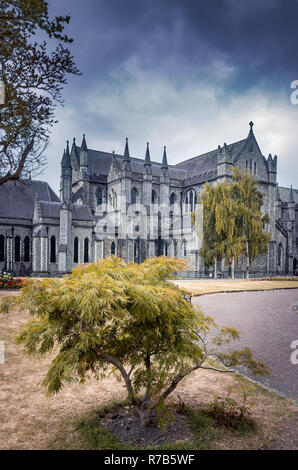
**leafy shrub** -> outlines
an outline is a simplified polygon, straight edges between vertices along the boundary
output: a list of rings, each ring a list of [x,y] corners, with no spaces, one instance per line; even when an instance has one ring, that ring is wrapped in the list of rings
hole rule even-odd
[[[210,414],[215,421],[220,426],[224,426],[228,428],[237,429],[242,428],[245,426],[252,426],[253,422],[251,418],[252,413],[251,409],[254,404],[253,400],[248,402],[248,398],[252,393],[241,386],[242,396],[242,400],[240,404],[236,399],[231,397],[232,389],[228,387],[228,392],[226,396],[222,397],[219,395],[215,395],[214,399],[208,406]]]

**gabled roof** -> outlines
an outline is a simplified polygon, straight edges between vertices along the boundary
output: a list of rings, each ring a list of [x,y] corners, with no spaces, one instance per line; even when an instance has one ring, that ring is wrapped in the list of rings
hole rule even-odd
[[[59,202],[59,198],[52,189],[47,182],[28,180],[21,180],[17,181],[10,181],[0,186],[0,218],[9,218],[32,219],[36,194],[37,194],[39,201]]]
[[[290,202],[291,196],[291,188],[281,187],[279,187],[279,192],[281,201],[284,202]],[[293,188],[292,191],[295,204],[297,204],[298,202],[298,190],[297,190]]]
[[[218,149],[216,149],[203,154],[189,159],[177,164],[176,167],[187,171],[187,178],[196,177],[202,176],[202,177],[206,176],[206,181],[208,178],[208,174],[215,173],[217,169],[218,157]],[[245,139],[240,141],[227,145],[227,149],[232,152],[233,161],[246,143],[247,139]]]

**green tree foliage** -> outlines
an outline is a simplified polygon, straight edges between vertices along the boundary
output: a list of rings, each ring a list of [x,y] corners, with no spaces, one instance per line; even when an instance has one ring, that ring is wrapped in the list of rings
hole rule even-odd
[[[0,9],[0,77],[5,89],[5,100],[0,106],[0,185],[10,180],[16,180],[30,171],[36,175],[45,162],[42,152],[47,146],[50,128],[54,125],[54,110],[56,105],[63,102],[61,92],[66,83],[68,74],[79,74],[69,50],[65,45],[73,41],[63,33],[64,26],[69,23],[70,17],[57,17],[51,20],[48,13],[48,2],[43,0],[1,0]],[[47,38],[47,43],[40,38]]]
[[[249,263],[259,255],[266,253],[271,234],[265,232],[265,227],[269,220],[268,215],[262,216],[263,194],[257,189],[257,181],[249,172],[241,172],[235,168],[232,182],[225,181],[212,187],[207,183],[201,198],[203,209],[203,243],[200,252],[204,264],[208,266],[216,265],[216,261],[224,259],[232,268],[232,277],[234,277],[234,263],[241,255],[246,254],[247,264],[247,278],[249,274]]]
[[[245,364],[255,373],[268,373],[264,364],[255,361],[249,349],[222,353],[218,351],[222,345],[240,336],[233,328],[223,328],[212,335],[207,345],[206,336],[210,327],[214,325],[212,319],[197,309],[186,299],[187,293],[170,281],[171,273],[187,268],[182,260],[160,257],[147,260],[140,265],[133,263],[127,264],[119,258],[112,257],[88,265],[76,267],[72,273],[60,279],[26,280],[21,295],[3,299],[0,311],[6,312],[18,305],[29,310],[33,318],[22,330],[17,340],[29,354],[39,357],[53,350],[56,354],[43,381],[49,395],[60,391],[64,383],[75,381],[82,383],[93,373],[99,380],[112,371],[124,380],[129,398],[136,408],[144,427],[156,419],[156,411],[184,377],[199,368],[211,368],[205,361],[212,355],[228,367],[234,367],[238,364]]]
[[[187,268],[182,260],[160,257],[146,260],[143,264],[126,263],[119,258],[112,257],[84,266],[78,266],[71,274],[59,279],[26,280],[20,295],[4,298],[1,304],[1,312],[7,312],[16,306],[28,309],[33,319],[24,326],[17,340],[29,355],[40,357],[54,349],[56,354],[43,381],[49,394],[58,393],[64,383],[76,381],[83,383],[93,373],[99,380],[112,371],[124,380],[129,398],[136,408],[144,427],[156,419],[156,411],[184,377],[199,368],[211,368],[206,361],[213,356],[229,368],[245,363],[255,374],[268,372],[264,364],[255,361],[250,350],[219,352],[221,346],[239,337],[239,333],[233,328],[216,329],[213,320],[191,304],[187,299],[187,292],[179,288],[170,280],[172,273]],[[206,336],[211,326],[215,330],[207,343]]]

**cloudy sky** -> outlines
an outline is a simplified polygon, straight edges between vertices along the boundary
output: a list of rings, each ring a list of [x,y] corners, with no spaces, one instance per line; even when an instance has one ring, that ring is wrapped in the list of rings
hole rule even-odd
[[[55,191],[59,189],[60,163],[66,140],[75,137],[79,145],[85,132],[88,148],[123,153],[125,137],[129,138],[131,156],[144,158],[146,142],[150,142],[152,160],[162,160],[163,145],[167,145],[169,163],[173,164],[215,148],[225,142],[230,143],[244,138],[248,135],[250,119],[255,123],[254,130],[263,154],[267,157],[269,153],[278,154],[278,177],[280,185],[298,186],[298,105],[291,102],[291,82],[298,79],[298,57],[297,53],[298,35],[298,0],[55,0],[50,0],[50,14],[55,15],[70,15],[72,20],[66,31],[74,40],[71,49],[83,76],[71,78],[64,90],[64,107],[57,108],[58,123],[53,130],[50,146],[47,151],[49,165],[44,175]]]

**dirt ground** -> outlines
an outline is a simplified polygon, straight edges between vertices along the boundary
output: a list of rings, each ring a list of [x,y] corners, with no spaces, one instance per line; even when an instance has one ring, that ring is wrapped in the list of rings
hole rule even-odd
[[[83,386],[78,384],[66,385],[59,394],[51,398],[46,398],[44,392],[39,383],[46,373],[50,358],[39,360],[25,357],[19,347],[15,345],[14,339],[19,330],[21,325],[28,321],[29,315],[25,312],[16,311],[0,316],[0,340],[5,342],[5,363],[0,366],[0,449],[49,449],[61,433],[66,443],[68,439],[73,443],[75,431],[73,423],[80,417],[90,411],[96,409],[112,400],[119,400],[125,398],[125,390],[122,383],[111,377],[99,382],[92,379]],[[268,445],[277,434],[282,425],[289,419],[296,409],[293,403],[267,391],[259,386],[256,386],[254,401],[258,404],[252,410],[258,426],[258,432],[247,436],[232,435],[228,432],[223,433],[218,444],[221,449],[256,449],[264,445]],[[173,395],[173,399],[177,400],[179,395],[185,403],[195,406],[201,406],[213,400],[213,393],[225,393],[227,386],[236,384],[236,377],[232,374],[202,370],[196,372],[181,383]],[[0,293],[0,300],[6,294]]]
[[[289,281],[285,280],[279,281],[265,281],[243,280],[227,280],[201,279],[197,280],[175,280],[174,282],[180,287],[190,291],[194,295],[199,295],[211,293],[246,291],[256,291],[280,289],[298,288],[298,281]]]

